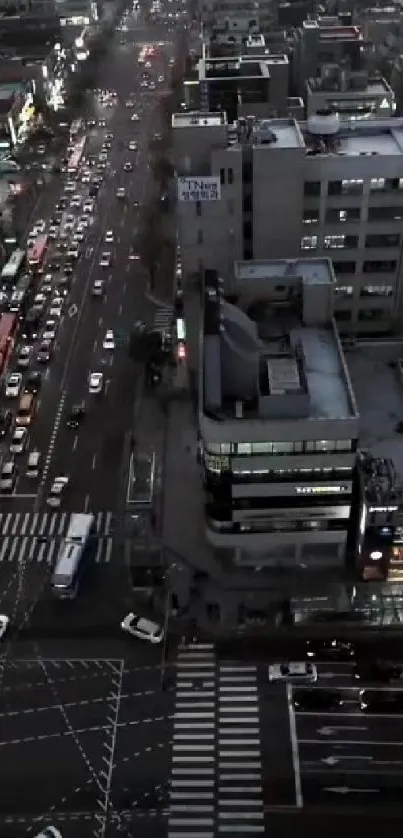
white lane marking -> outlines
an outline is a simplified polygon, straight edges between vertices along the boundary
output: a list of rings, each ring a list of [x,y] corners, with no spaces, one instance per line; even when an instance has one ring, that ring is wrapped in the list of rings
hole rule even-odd
[[[72,449],[74,451],[76,449],[78,441],[78,436],[76,435],[73,442]]]
[[[92,469],[94,470],[96,467],[97,458],[97,454],[96,453],[93,455],[92,464]]]

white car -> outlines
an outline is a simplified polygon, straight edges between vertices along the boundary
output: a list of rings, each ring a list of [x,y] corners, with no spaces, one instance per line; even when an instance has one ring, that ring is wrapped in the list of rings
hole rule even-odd
[[[116,197],[119,199],[124,199],[126,196],[126,192],[125,188],[121,187],[117,189],[116,193]]]
[[[59,829],[52,825],[49,825],[45,827],[32,838],[63,838],[62,834]]]
[[[137,151],[138,149],[138,143],[135,141],[133,140],[129,142],[129,150],[133,151]]]
[[[55,339],[57,327],[57,324],[55,320],[47,320],[42,334],[42,341],[52,341]]]
[[[114,234],[112,230],[107,230],[105,236],[105,243],[108,244],[113,244],[114,242]]]
[[[84,241],[85,237],[85,232],[82,228],[77,228],[76,232],[73,235],[73,241],[76,242],[80,243]]]
[[[110,267],[111,263],[111,254],[109,251],[101,252],[101,256],[99,262],[99,266],[102,267]]]
[[[138,114],[137,113],[133,113],[131,117],[131,121],[137,122],[140,121],[140,118]]]
[[[45,294],[43,292],[36,294],[33,303],[34,306],[43,307],[46,303],[46,298]]]
[[[162,626],[146,618],[140,617],[131,612],[124,619],[121,623],[121,628],[126,632],[139,639],[145,640],[153,644],[157,644],[161,643],[164,637],[164,630]]]
[[[91,200],[92,201],[86,200],[82,208],[84,214],[92,214],[94,211],[94,202]]]
[[[8,398],[18,398],[20,394],[22,386],[22,374],[18,372],[13,372],[8,377],[5,389],[5,396]]]
[[[60,236],[66,237],[68,233],[72,232],[74,230],[75,222],[74,220],[66,219],[64,223],[63,229],[60,232]]]
[[[1,614],[0,617],[0,639],[3,638],[3,637],[7,630],[9,623],[9,618],[5,615]]]
[[[114,335],[112,330],[107,330],[103,342],[103,349],[106,350],[112,350],[112,352],[115,348],[115,344]]]
[[[50,239],[56,239],[58,236],[59,228],[53,225],[49,228],[48,235]]]
[[[103,372],[91,372],[89,378],[89,394],[100,394],[103,389]]]
[[[17,426],[15,429],[10,446],[10,453],[15,454],[22,454],[25,448],[27,440],[27,427]]]
[[[29,365],[31,357],[32,351],[32,346],[28,345],[23,345],[20,349],[17,360],[18,367],[22,369],[26,369]]]
[[[0,491],[7,494],[12,492],[17,478],[17,473],[15,464],[13,460],[9,460],[4,463],[1,469],[0,478]]]
[[[77,195],[73,195],[73,196],[70,203],[70,207],[73,208],[80,208],[82,201],[82,200],[81,196]]]
[[[67,182],[64,187],[64,192],[67,193],[74,193],[76,189],[76,183],[73,181],[67,181]]]
[[[91,178],[91,174],[89,170],[87,170],[82,173],[81,178],[82,183],[90,183]]]
[[[34,229],[35,230],[37,234],[43,234],[46,228],[46,221],[43,219],[37,219],[39,220],[35,222]]]
[[[55,478],[51,487],[49,496],[47,500],[47,504],[52,508],[56,508],[60,506],[63,494],[69,483],[69,477],[65,476],[59,476]]]
[[[52,275],[48,273],[44,277],[42,281],[40,286],[41,294],[46,296],[51,293],[53,280]]]
[[[62,315],[63,303],[63,299],[60,297],[55,297],[52,302],[49,311],[49,316],[56,318],[60,318]]]
[[[291,662],[277,663],[269,665],[268,672],[269,681],[273,682],[277,681],[290,682],[296,684],[313,683],[317,681],[318,675],[316,665],[310,662],[302,661],[304,662]]]

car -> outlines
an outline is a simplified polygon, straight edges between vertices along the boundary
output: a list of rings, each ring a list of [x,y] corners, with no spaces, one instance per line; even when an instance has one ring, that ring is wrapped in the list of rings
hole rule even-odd
[[[42,294],[46,297],[52,292],[53,280],[53,278],[51,274],[46,274],[42,281],[40,288]]]
[[[70,259],[76,260],[79,258],[80,252],[77,242],[72,242],[69,246],[67,250],[67,257]]]
[[[22,329],[22,337],[26,340],[36,340],[40,326],[43,311],[37,309],[34,307],[28,311]]]
[[[111,265],[111,253],[108,251],[104,251],[106,252],[102,252],[100,257],[99,264],[100,267],[110,267]]]
[[[98,158],[100,164],[106,164],[108,157],[108,155],[106,151],[101,151]]]
[[[17,471],[15,461],[11,459],[3,463],[0,474],[0,492],[9,494],[13,491],[17,477]]]
[[[13,454],[22,454],[25,448],[27,441],[27,428],[22,426],[17,426],[14,431],[10,446],[10,452]]]
[[[20,368],[25,369],[29,366],[32,353],[32,345],[23,345],[20,349],[18,355],[17,362],[17,366]]]
[[[136,122],[140,121],[140,118],[138,114],[137,113],[133,113],[131,117],[131,121]]]
[[[112,141],[114,137],[114,136],[113,132],[107,132],[106,135],[106,140],[108,141]]]
[[[317,681],[318,674],[316,665],[306,661],[294,662],[274,663],[269,665],[268,672],[268,677],[270,682],[281,681],[285,681],[293,683],[313,683]]]
[[[47,499],[47,505],[53,508],[58,508],[61,504],[62,498],[69,484],[69,477],[60,475],[54,479],[50,491],[50,493]]]
[[[402,665],[395,663],[376,659],[372,661],[367,659],[356,662],[354,669],[354,676],[357,680],[366,681],[372,681],[387,684],[401,679],[403,674],[403,669]]]
[[[86,200],[84,203],[82,208],[83,214],[92,214],[94,211],[94,201],[92,200]]]
[[[129,142],[129,150],[133,151],[137,151],[138,149],[138,145],[137,141],[132,140],[130,141]]]
[[[136,251],[132,250],[130,250],[128,257],[130,261],[138,261],[140,260],[140,256]]]
[[[386,714],[399,715],[403,713],[403,691],[389,690],[364,689],[360,691],[359,696],[360,710],[365,713],[374,714]]]
[[[11,410],[5,409],[0,412],[0,438],[5,437],[12,425],[13,419],[13,415]]]
[[[91,177],[90,171],[88,170],[86,170],[82,173],[81,178],[82,183],[90,183]]]
[[[106,120],[104,119],[99,119],[98,122],[98,126],[101,127],[101,128],[106,126]]]
[[[121,187],[117,189],[116,193],[116,197],[119,199],[124,199],[126,196],[126,192],[125,188]]]
[[[28,376],[25,382],[24,388],[24,392],[32,394],[37,394],[41,388],[42,382],[42,374],[38,371],[32,371]]]
[[[52,300],[49,311],[49,316],[59,318],[62,316],[63,302],[63,297],[56,297]]]
[[[45,232],[46,226],[46,221],[43,219],[39,219],[35,222],[34,229],[37,234],[42,234]]]
[[[126,162],[123,167],[125,172],[132,172],[133,170],[133,164],[129,162]]]
[[[137,616],[131,611],[123,620],[121,623],[122,630],[139,639],[148,641],[152,644],[157,644],[161,643],[164,637],[164,629],[162,626],[147,618]]]
[[[318,688],[303,688],[294,690],[292,698],[294,706],[297,710],[305,712],[326,711],[331,711],[339,709],[344,705],[345,699],[341,691]]]
[[[112,352],[115,348],[115,343],[114,334],[112,330],[107,330],[102,345],[104,350],[112,350]]]
[[[59,230],[58,226],[52,225],[51,225],[48,232],[48,237],[51,239],[55,239],[58,237],[59,231]]]
[[[71,208],[73,208],[77,209],[81,207],[82,199],[80,195],[73,195],[73,196],[70,203]]]
[[[69,261],[65,263],[63,267],[63,272],[65,276],[69,276],[74,272],[74,268],[71,262]],[[58,282],[60,279],[59,277],[59,279]]]
[[[113,244],[114,242],[114,234],[112,230],[107,230],[105,234],[105,243],[108,244]]]
[[[39,477],[41,472],[42,456],[39,450],[34,450],[29,453],[28,458],[26,476],[31,479],[35,479]]]
[[[33,301],[33,305],[37,308],[43,307],[45,306],[47,301],[46,299],[46,295],[41,292],[41,293],[36,294]]]
[[[102,280],[95,280],[93,284],[91,292],[91,296],[94,297],[98,298],[103,297],[104,293],[104,281]]]
[[[82,402],[73,405],[68,416],[67,417],[66,424],[69,429],[77,429],[82,421],[86,414],[85,408],[85,404]]]
[[[44,364],[49,362],[51,358],[53,345],[51,340],[42,340],[37,353],[37,361]]]
[[[73,194],[75,192],[76,188],[76,183],[73,181],[67,181],[64,187],[64,192],[69,194]]]
[[[42,335],[42,341],[53,341],[56,336],[57,326],[57,322],[53,319],[48,319],[45,324]]]
[[[125,106],[128,108],[130,108],[134,107],[134,102],[131,100],[126,100]]]
[[[306,653],[308,658],[322,658],[340,660],[349,660],[355,656],[355,648],[353,643],[349,641],[340,640],[336,638],[332,639],[319,639],[306,641]]]
[[[91,372],[89,378],[89,394],[101,394],[103,389],[104,377],[102,372]]]
[[[3,637],[7,630],[9,623],[9,617],[1,613],[0,618],[0,639]],[[38,838],[38,836],[35,837]]]
[[[22,386],[22,374],[18,372],[12,372],[9,376],[6,382],[5,389],[5,394],[6,398],[18,398],[20,394]]]

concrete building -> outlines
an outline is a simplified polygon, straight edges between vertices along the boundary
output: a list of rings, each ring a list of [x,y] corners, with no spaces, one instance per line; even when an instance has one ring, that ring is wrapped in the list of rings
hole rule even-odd
[[[234,261],[273,258],[300,258],[305,255],[332,258],[337,284],[335,290],[335,316],[341,329],[351,335],[388,333],[402,326],[403,119],[396,119],[341,123],[336,114],[326,113],[299,124],[292,120],[238,120],[237,124],[228,127],[225,114],[174,114],[172,121],[175,162],[178,178],[178,223],[184,276],[203,275],[204,269],[216,269],[229,288],[234,274]]]
[[[352,511],[354,470],[359,428],[359,418],[341,344],[333,320],[334,275],[330,260],[308,258],[299,260],[262,260],[236,263],[230,297],[224,297],[218,275],[210,271],[206,277],[199,392],[199,431],[204,470],[206,535],[211,545],[231,551],[236,565],[271,569],[294,577],[335,573],[342,580],[346,565],[346,547]]]
[[[364,42],[360,27],[352,25],[343,25],[338,17],[322,17],[315,20],[305,20],[302,26],[294,32],[293,43],[292,74],[294,93],[305,96],[305,86],[308,79],[320,76],[321,66],[331,64],[346,68],[353,72],[363,70],[363,50]]]
[[[394,92],[383,77],[370,77],[365,69],[354,73],[344,70],[337,65],[322,65],[320,75],[316,78],[309,78],[306,83],[306,114],[308,118],[325,109],[330,109],[339,113],[342,119],[360,120],[365,119],[383,119],[393,116],[396,109]]]

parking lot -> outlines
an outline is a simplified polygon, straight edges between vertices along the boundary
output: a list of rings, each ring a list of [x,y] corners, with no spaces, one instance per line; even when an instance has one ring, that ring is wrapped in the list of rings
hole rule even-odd
[[[20,836],[23,824],[32,832],[32,826],[50,823],[60,826],[64,835],[96,835],[108,808],[108,835],[133,822],[133,809],[137,809],[134,819],[146,827],[152,823],[156,829],[162,817],[169,763],[170,721],[170,693],[160,693],[159,672],[155,666],[130,664],[120,659],[89,659],[83,660],[42,658],[35,660],[9,660],[0,676],[0,728],[1,776],[0,829],[3,838]],[[133,772],[136,763],[142,770]]]

